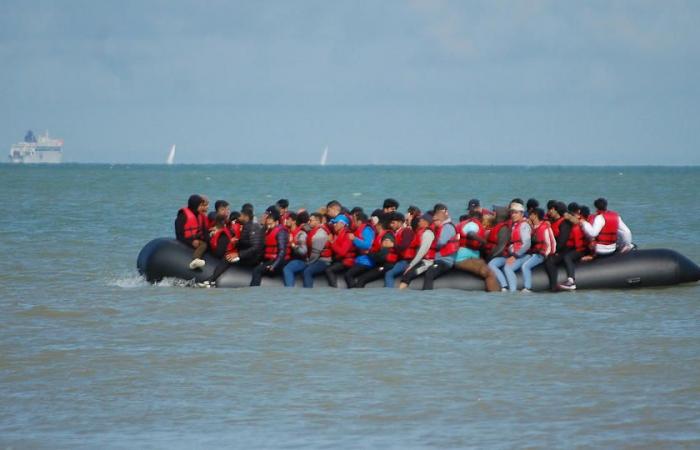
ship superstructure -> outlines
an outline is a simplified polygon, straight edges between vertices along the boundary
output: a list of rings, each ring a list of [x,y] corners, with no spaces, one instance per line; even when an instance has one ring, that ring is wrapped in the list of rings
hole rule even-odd
[[[62,160],[62,154],[63,140],[49,137],[48,131],[37,139],[30,129],[25,136],[24,141],[12,145],[9,156],[12,163],[60,163]]]

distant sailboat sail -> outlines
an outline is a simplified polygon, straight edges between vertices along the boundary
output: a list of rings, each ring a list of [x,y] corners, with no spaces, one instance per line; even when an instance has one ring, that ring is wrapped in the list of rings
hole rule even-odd
[[[324,150],[320,160],[320,164],[321,166],[325,166],[327,161],[328,153],[328,146],[326,146]]]
[[[172,165],[174,164],[174,160],[175,154],[176,145],[172,145],[172,146],[168,155],[166,162],[167,165]]]

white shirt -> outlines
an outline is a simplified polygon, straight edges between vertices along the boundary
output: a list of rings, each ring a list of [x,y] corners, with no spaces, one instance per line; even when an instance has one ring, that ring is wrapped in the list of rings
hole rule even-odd
[[[604,244],[596,243],[596,254],[606,255],[614,252],[619,244],[621,248],[627,245],[631,245],[632,241],[632,235],[630,230],[623,221],[619,215],[618,219],[617,244]],[[602,214],[598,214],[595,218],[592,225],[587,220],[581,220],[580,222],[584,232],[589,238],[593,238],[597,237],[605,224],[605,219]]]

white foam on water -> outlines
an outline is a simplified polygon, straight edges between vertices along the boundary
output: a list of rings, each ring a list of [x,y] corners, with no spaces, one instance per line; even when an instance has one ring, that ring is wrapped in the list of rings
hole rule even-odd
[[[363,196],[362,195],[362,193],[358,192],[356,192],[351,194],[355,197]]]

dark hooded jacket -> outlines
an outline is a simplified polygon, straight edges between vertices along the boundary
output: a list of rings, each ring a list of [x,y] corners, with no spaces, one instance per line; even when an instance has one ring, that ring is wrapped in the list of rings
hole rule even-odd
[[[243,265],[255,265],[259,263],[262,258],[264,247],[264,239],[265,235],[261,225],[250,221],[243,225],[241,232],[241,236],[238,242],[239,257]]]
[[[187,219],[185,215],[182,211],[178,211],[174,224],[176,237],[178,241],[191,245],[195,237],[187,238],[184,237],[184,227]],[[197,211],[202,200],[202,197],[196,194],[189,196],[187,208],[193,212],[195,216],[199,216]],[[203,229],[202,228],[201,233],[202,238],[207,237],[207,230]]]

